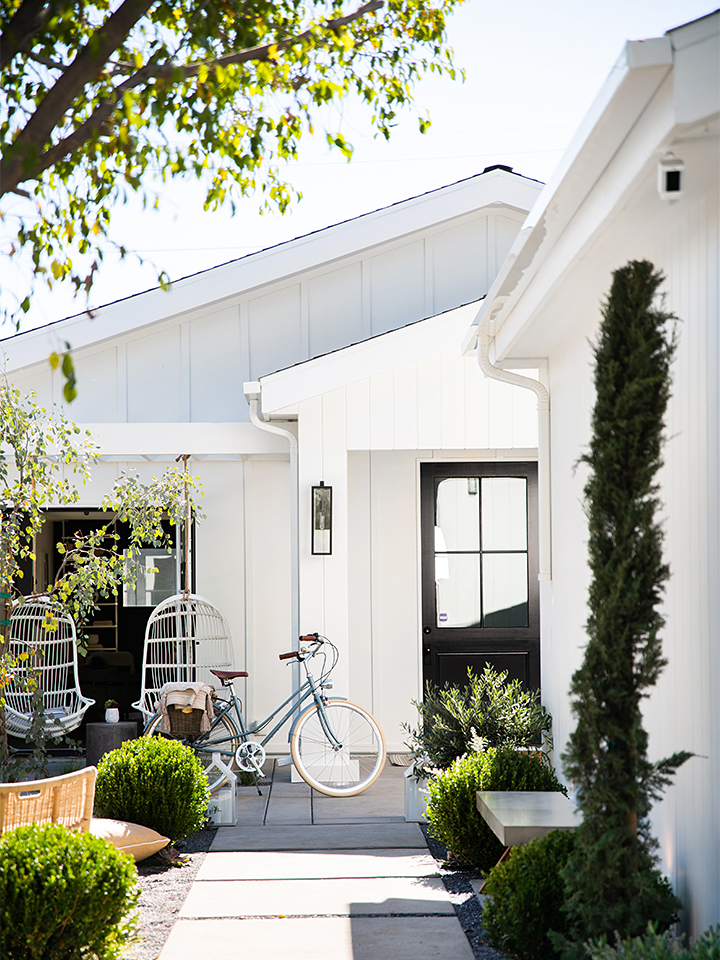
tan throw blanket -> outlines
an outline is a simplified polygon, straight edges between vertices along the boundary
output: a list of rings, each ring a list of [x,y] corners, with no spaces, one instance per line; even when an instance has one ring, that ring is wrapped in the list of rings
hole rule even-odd
[[[199,709],[203,711],[199,732],[204,733],[209,731],[214,715],[211,696],[213,687],[201,682],[171,682],[164,684],[160,691],[160,698],[158,709],[161,717],[158,729],[167,733],[171,732],[168,710],[170,706],[185,708]]]

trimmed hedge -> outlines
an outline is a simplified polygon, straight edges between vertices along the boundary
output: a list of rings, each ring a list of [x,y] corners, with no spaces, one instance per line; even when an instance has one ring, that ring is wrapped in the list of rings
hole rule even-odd
[[[602,945],[588,945],[588,960],[663,960],[720,960],[720,927],[711,928],[687,949],[683,948],[679,942],[669,934],[660,934],[653,925],[649,924],[647,933],[642,938],[630,938],[617,942],[616,946]]]
[[[556,830],[541,838],[513,847],[507,859],[493,868],[483,890],[489,896],[483,907],[483,924],[493,945],[510,957],[516,957],[522,960],[547,960],[558,955],[547,935],[552,930],[562,934],[566,933],[566,918],[562,910],[565,898],[564,881],[561,873],[575,844],[575,832]]]
[[[142,737],[136,740],[127,741],[118,749],[106,754],[98,765],[95,798],[95,816],[124,820],[150,827],[175,842],[200,830],[206,821],[206,812],[209,796],[208,783],[201,763],[190,748],[175,740],[158,737]]]
[[[439,840],[465,864],[488,871],[495,865],[503,850],[503,846],[476,809],[476,791],[481,790],[554,791],[566,793],[564,786],[558,781],[554,771],[539,754],[519,752],[506,748],[491,748],[483,753],[476,753],[457,760],[446,770],[442,771],[428,783],[429,796],[426,814],[431,834]]]
[[[17,828],[0,838],[0,957],[8,960],[114,960],[129,943],[135,922],[127,916],[136,906],[140,893],[133,859],[105,841],[88,833],[73,833],[61,826],[45,824]]]

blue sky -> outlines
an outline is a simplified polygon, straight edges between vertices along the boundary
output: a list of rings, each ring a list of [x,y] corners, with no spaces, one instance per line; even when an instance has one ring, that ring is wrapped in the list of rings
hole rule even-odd
[[[299,161],[282,172],[304,197],[288,215],[260,215],[252,198],[242,203],[233,218],[228,211],[209,215],[202,211],[202,191],[195,183],[160,185],[161,203],[159,213],[143,211],[132,203],[115,211],[113,237],[149,261],[142,267],[133,256],[120,263],[107,260],[91,297],[95,306],[155,286],[158,267],[174,279],[472,175],[495,163],[509,164],[519,173],[544,181],[551,175],[572,135],[621,52],[625,40],[660,36],[668,29],[713,11],[712,0],[607,0],[591,3],[568,0],[466,0],[449,21],[449,41],[466,76],[464,84],[433,76],[418,85],[415,98],[420,109],[429,111],[433,122],[428,134],[420,136],[414,112],[408,112],[390,142],[373,138],[364,112],[352,103],[343,109],[343,133],[356,149],[352,163],[328,152],[322,136],[305,142]],[[57,320],[83,309],[85,301],[73,300],[70,291],[58,289],[37,296],[23,328]]]

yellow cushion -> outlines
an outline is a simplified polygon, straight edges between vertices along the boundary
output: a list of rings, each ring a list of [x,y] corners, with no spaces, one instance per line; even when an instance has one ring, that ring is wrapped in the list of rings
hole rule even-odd
[[[138,862],[150,857],[168,844],[170,840],[150,828],[137,824],[113,819],[93,818],[90,825],[89,832],[110,842],[118,849],[131,855]]]

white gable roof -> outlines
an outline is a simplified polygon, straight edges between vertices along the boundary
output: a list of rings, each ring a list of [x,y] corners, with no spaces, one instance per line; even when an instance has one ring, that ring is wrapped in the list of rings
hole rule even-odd
[[[6,369],[12,371],[45,361],[49,352],[67,340],[76,351],[186,315],[218,311],[238,300],[269,289],[277,289],[308,273],[330,268],[360,254],[411,239],[429,230],[439,231],[481,211],[504,213],[520,222],[533,203],[542,186],[537,182],[499,168],[490,168],[487,172],[245,257],[175,282],[168,292],[156,288],[100,308],[90,316],[84,313],[2,340]],[[422,309],[415,317],[399,317],[398,326],[432,312]],[[493,277],[498,266],[494,261],[487,266]],[[368,328],[364,334],[379,332]],[[285,366],[282,356],[277,366]],[[518,227],[512,223],[512,235]]]

